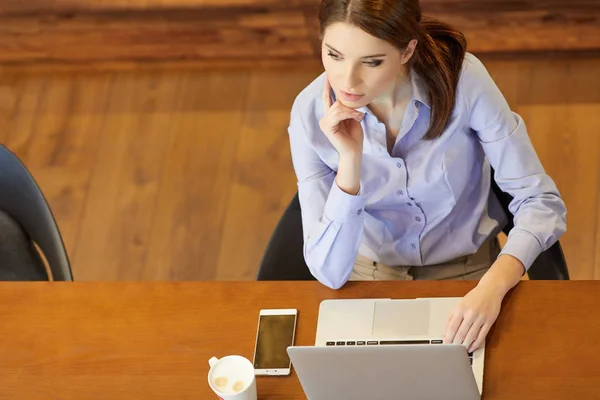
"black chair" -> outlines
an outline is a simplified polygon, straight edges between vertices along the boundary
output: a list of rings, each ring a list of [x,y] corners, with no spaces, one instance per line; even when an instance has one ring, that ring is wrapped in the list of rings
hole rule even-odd
[[[0,209],[17,222],[28,236],[40,249],[47,261],[52,275],[52,279],[56,281],[72,281],[73,277],[67,253],[55,219],[45,198],[35,180],[17,156],[10,151],[4,146],[0,144]]]
[[[303,252],[303,234],[300,203],[297,192],[283,214],[274,231],[267,246],[261,262],[257,277],[257,280],[277,281],[280,280],[296,280],[300,281],[307,280],[316,280],[308,268],[305,262]]]
[[[259,269],[257,280],[315,280],[304,261],[303,250],[303,235],[300,204],[297,193],[282,216],[268,244]],[[529,280],[570,280],[566,260],[561,246],[558,240],[554,245],[539,255],[528,271]],[[514,226],[513,217],[508,207],[512,200],[512,196],[502,191],[494,180],[494,172],[492,168],[492,190],[499,200],[502,207],[508,217],[508,222],[502,231],[507,235]]]

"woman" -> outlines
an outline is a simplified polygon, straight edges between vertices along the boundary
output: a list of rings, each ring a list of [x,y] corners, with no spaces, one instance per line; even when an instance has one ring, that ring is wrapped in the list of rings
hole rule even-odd
[[[303,224],[305,259],[313,275],[326,286],[339,289],[347,280],[376,279],[479,279],[478,285],[463,298],[447,322],[445,342],[463,344],[471,351],[480,347],[499,313],[503,296],[517,283],[540,253],[556,242],[566,229],[566,208],[553,181],[546,175],[529,139],[523,120],[512,111],[480,61],[466,51],[464,35],[440,22],[422,19],[418,0],[323,0],[319,14],[322,38],[322,61],[326,71],[300,92],[293,105],[289,129],[292,156],[298,182]],[[491,165],[500,188],[514,197],[511,208],[516,220],[505,247],[500,251],[496,238],[506,220],[496,198],[490,195]]]

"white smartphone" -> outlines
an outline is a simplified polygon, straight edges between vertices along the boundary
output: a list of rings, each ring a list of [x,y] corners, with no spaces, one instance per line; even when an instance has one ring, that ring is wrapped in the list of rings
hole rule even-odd
[[[264,309],[260,311],[256,340],[254,356],[254,366],[256,375],[290,375],[291,363],[286,349],[294,344],[297,316],[297,309]]]

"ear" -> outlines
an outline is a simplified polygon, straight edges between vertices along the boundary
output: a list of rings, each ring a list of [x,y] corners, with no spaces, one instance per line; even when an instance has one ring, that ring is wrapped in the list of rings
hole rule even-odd
[[[412,39],[408,44],[406,48],[403,52],[402,54],[401,61],[402,64],[406,64],[411,58],[414,54],[417,43],[418,43],[416,39]]]

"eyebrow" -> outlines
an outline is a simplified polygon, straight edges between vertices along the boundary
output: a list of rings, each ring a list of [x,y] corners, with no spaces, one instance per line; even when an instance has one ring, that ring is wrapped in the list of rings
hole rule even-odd
[[[376,54],[367,56],[360,57],[363,59],[369,58],[384,57],[387,55],[385,54]],[[325,44],[328,48],[342,55],[342,53],[334,48],[328,44]]]

